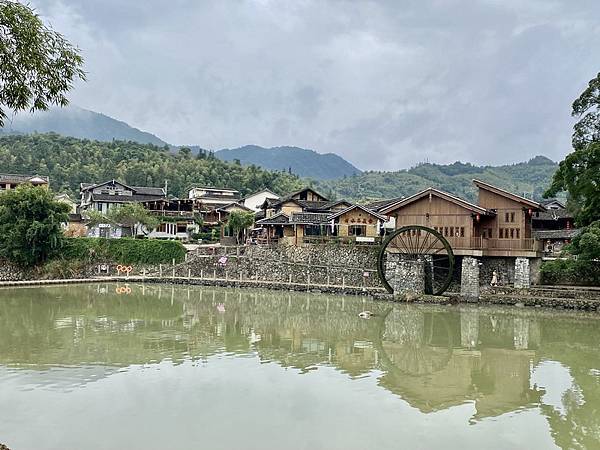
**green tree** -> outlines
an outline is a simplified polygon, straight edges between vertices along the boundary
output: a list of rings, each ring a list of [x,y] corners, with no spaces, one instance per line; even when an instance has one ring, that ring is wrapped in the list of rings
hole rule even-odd
[[[56,253],[62,247],[64,240],[61,224],[66,223],[68,219],[69,206],[64,203],[55,201],[53,193],[44,187],[34,187],[30,185],[22,185],[15,189],[6,191],[0,194],[0,256],[7,258],[23,266],[32,266],[43,262]]]
[[[237,243],[240,244],[240,237],[243,237],[244,232],[254,224],[255,218],[253,212],[237,211],[232,211],[229,216],[227,222],[227,226],[229,226],[233,232],[236,238]]]
[[[117,224],[127,228],[131,231],[131,234],[134,238],[139,230],[145,234],[157,227],[160,223],[158,219],[153,215],[140,203],[127,203],[108,211],[107,217],[110,223]]]
[[[572,115],[580,120],[575,124],[572,139],[573,151],[561,162],[550,187],[546,192],[545,196],[553,196],[564,189],[569,195],[569,206],[576,214],[576,220],[579,225],[586,225],[600,219],[600,73],[590,81],[588,86],[572,106]]]
[[[51,105],[65,106],[69,103],[65,95],[72,86],[75,79],[85,79],[85,74],[82,69],[83,61],[78,49],[70,44],[63,36],[45,25],[31,8],[15,1],[0,0],[0,26],[2,31],[0,35],[0,103],[14,112],[27,109],[31,111],[45,110]],[[4,122],[7,116],[6,112],[0,107],[0,127],[4,126]]]
[[[574,238],[570,248],[570,252],[577,255],[579,259],[587,261],[600,259],[600,221],[597,221],[582,229],[580,234]]]

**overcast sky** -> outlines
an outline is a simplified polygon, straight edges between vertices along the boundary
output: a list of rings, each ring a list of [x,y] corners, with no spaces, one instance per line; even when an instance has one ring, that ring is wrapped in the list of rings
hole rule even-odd
[[[82,49],[89,81],[77,85],[71,96],[73,104],[118,118],[174,144],[194,144],[213,149],[251,144],[266,146],[292,145],[340,154],[362,169],[400,169],[422,161],[446,163],[458,160],[489,164],[523,161],[540,153],[559,161],[569,150],[571,127],[570,104],[600,70],[600,0],[420,0],[408,1],[214,0],[32,0],[40,16]]]

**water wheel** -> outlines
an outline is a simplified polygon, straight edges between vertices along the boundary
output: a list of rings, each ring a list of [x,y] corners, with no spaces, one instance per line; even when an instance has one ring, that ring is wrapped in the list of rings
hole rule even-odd
[[[383,243],[379,253],[378,262],[378,273],[382,283],[388,292],[393,293],[393,289],[390,283],[393,275],[387,268],[389,261],[422,261],[425,267],[425,294],[441,295],[448,287],[452,281],[455,259],[451,246],[442,234],[430,228],[419,225],[410,225],[398,229],[388,236]]]

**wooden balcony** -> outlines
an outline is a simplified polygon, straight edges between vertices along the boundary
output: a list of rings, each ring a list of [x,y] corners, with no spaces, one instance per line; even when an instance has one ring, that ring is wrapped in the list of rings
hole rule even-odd
[[[366,245],[378,245],[382,243],[381,237],[377,236],[378,237],[350,236],[305,236],[301,239],[303,244],[343,244]]]
[[[470,250],[483,252],[482,254],[509,256],[520,256],[524,253],[537,253],[542,251],[542,243],[532,238],[514,239],[492,239],[477,237],[468,238],[464,237],[448,237],[446,238],[454,250],[459,254],[467,252]]]

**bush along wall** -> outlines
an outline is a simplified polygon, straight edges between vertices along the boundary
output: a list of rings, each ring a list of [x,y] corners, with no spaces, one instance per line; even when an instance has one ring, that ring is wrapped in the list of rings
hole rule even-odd
[[[107,260],[123,264],[151,264],[171,263],[174,259],[177,264],[184,260],[186,251],[182,244],[178,241],[122,238],[118,239],[88,238],[70,238],[63,249],[62,254],[63,258],[69,260]]]
[[[600,286],[600,262],[592,260],[555,260],[551,261],[546,261],[542,263],[540,271],[542,284],[582,285],[591,286]]]

